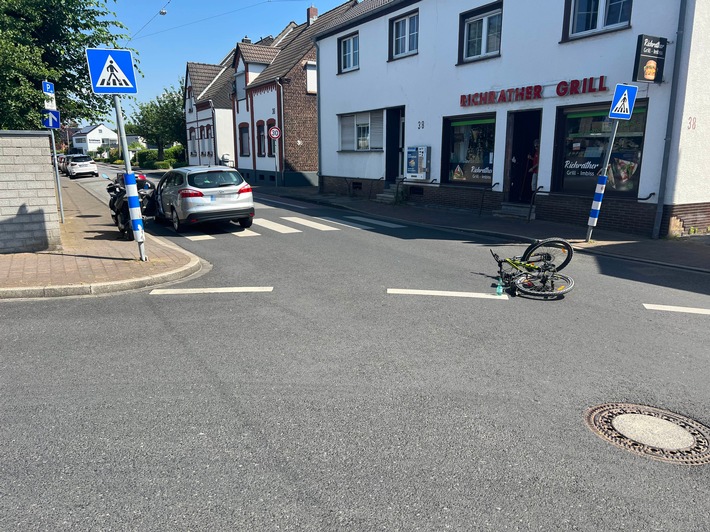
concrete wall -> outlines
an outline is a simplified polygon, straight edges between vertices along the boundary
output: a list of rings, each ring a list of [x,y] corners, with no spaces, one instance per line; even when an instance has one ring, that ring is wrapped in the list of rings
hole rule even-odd
[[[28,252],[58,248],[61,244],[54,171],[51,161],[51,143],[49,132],[41,131],[0,131],[0,253]]]

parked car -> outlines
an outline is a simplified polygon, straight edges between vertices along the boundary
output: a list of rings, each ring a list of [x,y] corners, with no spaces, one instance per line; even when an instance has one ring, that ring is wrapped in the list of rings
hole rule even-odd
[[[59,162],[59,168],[60,172],[66,174],[67,169],[67,165],[69,161],[73,155],[63,155],[60,161]]]
[[[186,226],[209,221],[237,221],[242,228],[250,228],[255,213],[254,208],[252,188],[236,169],[224,166],[206,167],[202,165],[175,169],[167,172],[158,183],[154,196],[156,203],[156,219],[170,220],[176,232],[181,232]]]
[[[80,175],[91,175],[98,176],[98,169],[96,164],[91,157],[84,155],[73,155],[66,165],[66,174],[72,179]]]

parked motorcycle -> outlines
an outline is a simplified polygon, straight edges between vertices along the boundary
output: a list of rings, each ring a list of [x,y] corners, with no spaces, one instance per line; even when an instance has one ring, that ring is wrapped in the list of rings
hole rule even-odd
[[[107,185],[106,189],[110,196],[109,203],[109,208],[111,212],[111,217],[118,229],[122,237],[130,241],[134,239],[123,173],[118,173],[116,179]],[[141,211],[143,218],[155,215],[155,205],[153,197],[155,186],[152,182],[148,181],[145,175],[136,173],[135,175],[139,198]],[[103,178],[109,179],[104,173]]]

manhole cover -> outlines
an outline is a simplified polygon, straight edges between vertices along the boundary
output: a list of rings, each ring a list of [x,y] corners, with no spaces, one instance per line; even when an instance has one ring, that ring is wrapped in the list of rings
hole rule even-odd
[[[613,444],[637,454],[661,461],[691,465],[700,465],[710,463],[710,428],[682,415],[648,406],[624,403],[610,403],[590,408],[585,415],[585,420],[592,431],[607,441]]]

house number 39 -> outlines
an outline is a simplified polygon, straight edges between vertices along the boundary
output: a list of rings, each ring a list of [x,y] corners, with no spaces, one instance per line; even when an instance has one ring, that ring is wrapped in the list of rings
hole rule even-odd
[[[418,129],[424,129],[425,124],[424,121],[419,121],[417,122],[418,126]]]

